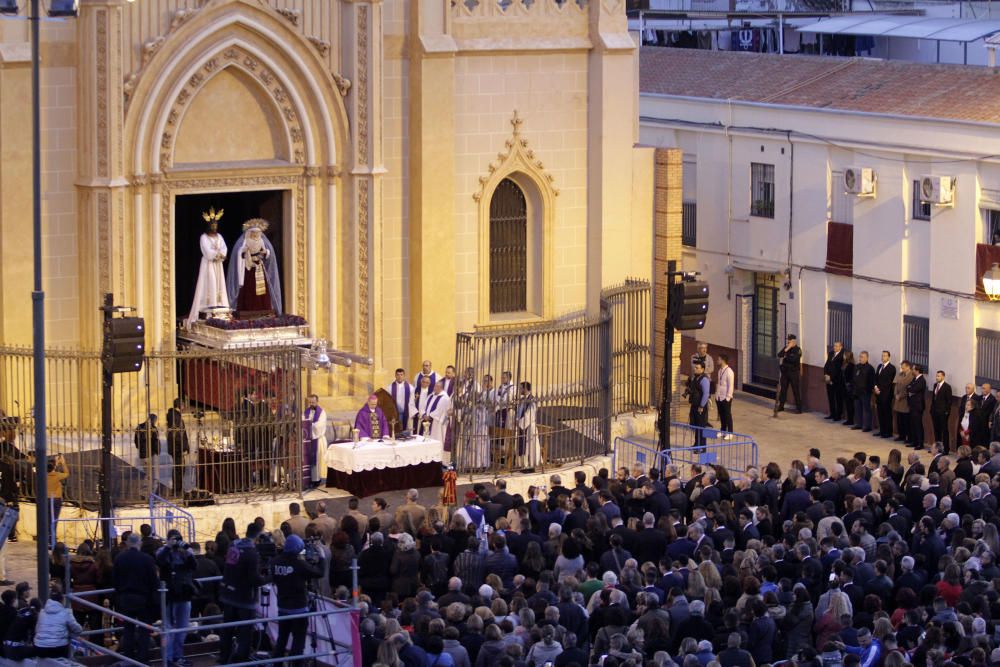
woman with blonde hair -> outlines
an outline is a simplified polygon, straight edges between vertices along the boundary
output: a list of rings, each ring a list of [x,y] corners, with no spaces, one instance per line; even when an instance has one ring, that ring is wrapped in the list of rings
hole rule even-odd
[[[885,615],[881,615],[875,619],[872,635],[881,642],[888,636],[893,634],[894,632],[890,619]]]
[[[386,639],[381,642],[377,651],[377,662],[388,667],[402,667],[403,664],[394,645],[390,640]],[[386,637],[393,636],[387,633]]]
[[[692,570],[688,576],[688,584],[686,592],[686,597],[690,600],[699,600],[705,598],[706,588],[706,584],[699,570]]]
[[[824,646],[844,629],[841,620],[843,616],[851,617],[846,594],[840,591],[832,592],[827,609],[817,620],[814,626],[814,631],[816,639],[815,646],[821,652]]]
[[[718,569],[714,564],[708,561],[703,561],[698,567],[698,571],[702,578],[706,588],[711,589],[720,590],[722,586],[722,579]]]

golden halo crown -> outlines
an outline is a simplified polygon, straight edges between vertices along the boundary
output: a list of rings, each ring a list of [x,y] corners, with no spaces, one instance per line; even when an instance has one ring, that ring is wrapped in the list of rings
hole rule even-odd
[[[213,205],[207,212],[203,212],[202,215],[206,223],[216,223],[222,218],[224,213],[224,209],[220,209],[217,213],[215,210]]]
[[[269,228],[269,223],[265,220],[261,218],[256,218],[246,221],[243,225],[243,230],[247,231],[253,228],[258,228],[261,232],[265,232]]]

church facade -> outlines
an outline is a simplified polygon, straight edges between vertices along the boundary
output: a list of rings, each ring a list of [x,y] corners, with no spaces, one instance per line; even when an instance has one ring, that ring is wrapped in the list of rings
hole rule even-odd
[[[199,265],[203,209],[226,209],[219,231],[236,233],[247,218],[267,218],[280,269],[285,311],[306,318],[313,334],[337,349],[372,358],[377,373],[432,358],[440,368],[454,358],[455,332],[598,312],[601,287],[652,273],[653,163],[651,151],[637,148],[637,48],[628,31],[622,0],[84,0],[77,20],[42,23],[43,211],[48,342],[95,350],[100,340],[100,294],[108,292],[146,318],[149,349],[174,349],[179,325],[188,315]],[[0,342],[12,346],[30,342],[30,83],[26,22],[5,22],[0,33]]]

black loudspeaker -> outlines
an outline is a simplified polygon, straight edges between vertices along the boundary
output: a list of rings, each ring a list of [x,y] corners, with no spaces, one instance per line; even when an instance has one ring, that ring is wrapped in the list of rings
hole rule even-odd
[[[145,336],[144,319],[137,317],[112,318],[105,322],[104,341],[104,359],[105,367],[113,373],[134,372],[141,370],[145,351]]]
[[[15,15],[19,13],[18,0],[0,0],[0,14]]]
[[[668,312],[668,317],[670,325],[679,330],[695,330],[703,328],[707,317],[709,298],[709,287],[707,282],[686,280],[671,285],[669,297]]]
[[[48,16],[53,17],[76,17],[78,14],[79,0],[49,0]]]

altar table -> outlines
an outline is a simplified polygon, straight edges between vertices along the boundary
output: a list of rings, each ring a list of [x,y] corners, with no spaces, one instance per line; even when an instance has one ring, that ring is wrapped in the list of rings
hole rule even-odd
[[[363,439],[356,444],[352,441],[334,442],[328,446],[326,457],[328,472],[327,486],[346,490],[359,497],[363,497],[392,490],[441,486],[441,463],[444,456],[443,445],[440,441],[418,436],[410,441],[397,440],[394,445],[389,441],[374,441]]]

